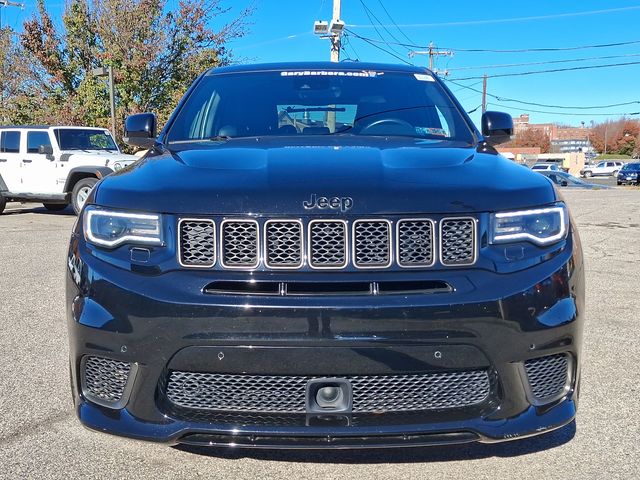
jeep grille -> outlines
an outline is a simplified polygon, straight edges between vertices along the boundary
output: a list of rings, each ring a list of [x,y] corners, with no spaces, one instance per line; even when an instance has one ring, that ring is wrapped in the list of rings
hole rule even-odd
[[[477,220],[471,217],[446,217],[439,219],[422,218],[378,219],[357,219],[351,222],[339,219],[314,219],[307,221],[296,219],[225,219],[218,224],[212,219],[180,219],[178,226],[178,260],[181,265],[187,267],[212,267],[217,263],[224,268],[253,269],[262,265],[270,269],[344,269],[350,264],[359,269],[371,268],[382,269],[391,267],[393,263],[402,268],[429,268],[439,261],[441,265],[455,267],[475,264],[477,257]]]

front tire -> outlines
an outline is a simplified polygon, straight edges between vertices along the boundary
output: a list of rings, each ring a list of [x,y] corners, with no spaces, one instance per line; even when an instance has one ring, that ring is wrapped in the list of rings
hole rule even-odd
[[[584,172],[584,176],[587,178],[592,177],[592,172],[587,170],[587,171]]]
[[[79,214],[93,188],[98,181],[98,179],[90,177],[79,179],[79,181],[74,185],[72,192],[72,204],[74,211],[77,215]]]
[[[59,204],[43,203],[44,207],[49,211],[53,211],[53,212],[57,211],[61,211],[67,208],[68,204]]]
[[[1,215],[6,206],[6,200],[0,193],[0,213]]]

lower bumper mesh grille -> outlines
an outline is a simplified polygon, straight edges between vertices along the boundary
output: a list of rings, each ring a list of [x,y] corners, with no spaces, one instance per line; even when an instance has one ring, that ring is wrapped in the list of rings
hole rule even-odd
[[[531,359],[525,362],[525,369],[532,394],[538,402],[550,401],[561,396],[565,391],[568,384],[569,372],[569,357],[565,354],[554,355]]]
[[[90,400],[96,403],[114,406],[118,404],[122,399],[129,377],[131,370],[131,364],[106,358],[91,356],[87,356],[84,360],[82,384],[84,395]]]
[[[166,388],[167,398],[178,407],[205,410],[252,412],[305,413],[307,383],[315,377],[305,376],[263,376],[204,373],[173,371],[169,375]],[[417,410],[432,410],[465,407],[484,402],[490,394],[490,381],[486,369],[473,371],[429,373],[409,375],[377,376],[346,376],[353,389],[353,413],[380,412],[397,412]]]

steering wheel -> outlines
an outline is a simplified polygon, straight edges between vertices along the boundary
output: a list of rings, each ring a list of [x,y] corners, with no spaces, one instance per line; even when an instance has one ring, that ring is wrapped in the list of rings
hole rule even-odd
[[[377,120],[363,127],[360,131],[361,134],[365,134],[369,131],[381,127],[387,126],[392,126],[401,127],[403,130],[406,129],[410,130],[411,132],[415,132],[414,126],[407,121],[395,118],[390,118],[384,119]],[[392,128],[391,132],[387,132],[381,131],[376,133],[382,134],[386,133],[391,134],[395,133]]]

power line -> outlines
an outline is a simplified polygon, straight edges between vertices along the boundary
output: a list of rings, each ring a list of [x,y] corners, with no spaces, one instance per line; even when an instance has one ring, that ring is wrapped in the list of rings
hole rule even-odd
[[[383,0],[378,0],[378,2],[386,14],[387,16],[396,28],[400,33],[405,38],[410,42],[414,41],[406,35],[406,34],[397,24],[384,5],[382,1]]]
[[[365,12],[368,18],[375,30],[381,41],[387,45],[394,53],[400,55],[400,53],[391,46],[383,36],[380,32],[375,24],[373,19],[375,19],[378,24],[382,25],[380,21],[376,15],[367,7],[363,0],[359,0],[359,1]],[[384,27],[386,32],[397,42],[400,41],[392,34],[389,31],[386,27]]]
[[[640,104],[640,100],[631,101],[604,105],[580,106],[554,105],[531,102],[500,96],[493,94],[487,93],[487,96],[491,97],[500,102],[512,102],[526,105],[535,106],[546,108],[572,109],[581,110],[588,110],[606,108],[611,108],[620,106],[624,106],[636,104]],[[444,80],[458,86],[464,89],[470,90],[476,93],[483,94],[480,90],[473,88],[473,85],[469,86],[464,85],[451,80],[446,79]]]
[[[619,117],[640,115],[640,112],[620,113],[609,112],[607,113],[598,112],[586,113],[579,113],[561,112],[547,111],[527,109],[528,112],[558,115],[569,116],[619,116]],[[496,106],[503,109],[521,112],[523,110],[512,107],[490,102],[488,105]]]
[[[464,70],[470,70],[498,68],[505,68],[523,66],[541,65],[552,64],[566,63],[587,61],[596,60],[612,59],[634,57],[640,56],[640,54],[625,54],[621,55],[598,56],[569,59],[554,60],[534,62],[503,64],[498,64],[479,66],[475,66],[455,67],[448,69],[457,71]]]
[[[501,19],[494,19],[476,20],[452,22],[409,24],[400,24],[399,27],[408,28],[432,28],[456,26],[478,25],[489,24],[544,20],[559,18],[596,15],[622,12],[629,11],[640,10],[640,6],[629,6],[616,8],[576,12],[572,12],[556,14],[535,16],[507,18]],[[370,28],[370,25],[349,24],[348,26],[354,28]]]
[[[524,76],[548,73],[553,73],[569,71],[573,71],[604,68],[636,65],[640,64],[640,62],[623,62],[625,63],[620,63],[601,65],[597,65],[552,69],[533,71],[509,73],[489,75],[490,78]],[[483,78],[483,76],[471,76],[469,77],[463,77],[455,78],[452,80],[474,80]]]
[[[375,43],[370,41],[370,39],[361,36],[354,32],[350,30],[345,28],[345,31],[351,35],[369,44],[377,49],[382,51],[408,65],[415,66],[412,63],[390,51],[380,46]]]
[[[483,53],[519,53],[542,52],[568,51],[583,50],[587,49],[606,48],[640,44],[640,40],[633,40],[631,41],[587,45],[583,45],[567,47],[547,47],[533,48],[511,49],[492,49],[470,48],[459,48],[445,47],[449,50],[456,52]],[[411,43],[398,43],[385,41],[381,42],[377,40],[366,37],[364,37],[375,43],[382,43],[401,46],[409,48],[428,48],[428,45],[422,45]]]

